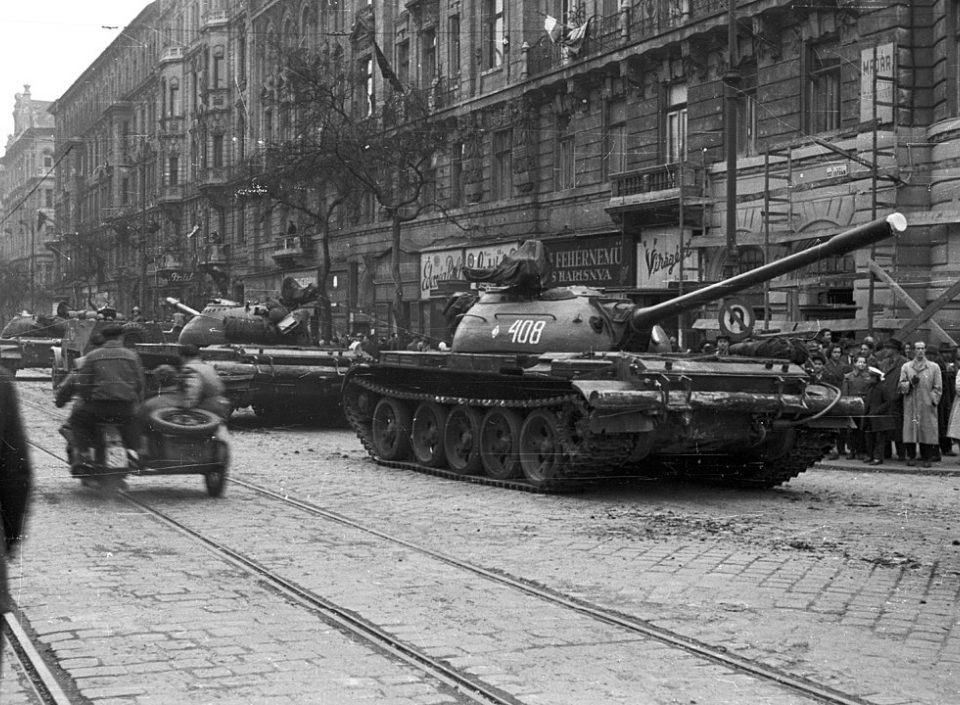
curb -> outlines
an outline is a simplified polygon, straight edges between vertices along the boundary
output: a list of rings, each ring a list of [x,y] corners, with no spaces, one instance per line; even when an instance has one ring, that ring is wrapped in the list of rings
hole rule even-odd
[[[871,465],[856,461],[847,462],[826,460],[818,462],[807,470],[822,470],[867,473],[901,474],[906,475],[944,477],[960,477],[960,466],[954,465],[952,466],[944,461],[934,464],[929,468],[909,467],[899,461],[886,461],[881,465]]]

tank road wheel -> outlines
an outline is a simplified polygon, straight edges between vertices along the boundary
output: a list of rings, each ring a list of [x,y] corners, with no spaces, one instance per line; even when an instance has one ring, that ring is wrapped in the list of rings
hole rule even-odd
[[[443,465],[445,460],[444,439],[444,430],[448,411],[442,406],[433,402],[422,402],[417,407],[413,417],[411,429],[411,445],[414,457],[419,463],[431,467],[439,467]]]
[[[562,459],[562,445],[558,427],[558,418],[556,414],[546,410],[536,409],[528,415],[520,430],[520,462],[524,477],[537,486],[547,484],[558,477],[563,464]]]
[[[372,433],[375,450],[380,458],[391,461],[404,459],[408,456],[410,448],[409,436],[411,425],[411,416],[409,408],[403,402],[389,398],[383,398],[377,404],[373,411],[372,424]]]
[[[448,468],[457,474],[476,474],[481,470],[480,445],[480,429],[481,419],[479,414],[471,407],[464,405],[460,405],[453,408],[447,417],[443,432],[444,436],[443,440]]]
[[[519,445],[521,418],[516,412],[508,409],[493,408],[485,414],[481,423],[480,444],[480,452],[482,464],[487,475],[493,478],[503,480],[517,477],[520,473],[520,462]]]

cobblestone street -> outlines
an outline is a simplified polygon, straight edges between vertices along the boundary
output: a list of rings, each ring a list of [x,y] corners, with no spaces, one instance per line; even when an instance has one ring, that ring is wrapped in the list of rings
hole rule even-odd
[[[131,478],[129,493],[219,543],[232,546],[411,644],[525,703],[810,702],[797,694],[692,662],[691,657],[636,637],[626,638],[585,618],[569,620],[557,607],[469,577],[419,553],[420,547],[498,574],[512,575],[570,600],[580,600],[878,704],[954,702],[960,683],[960,626],[956,617],[960,580],[960,483],[947,461],[927,474],[863,472],[849,461],[816,468],[777,490],[742,492],[663,482],[617,484],[574,495],[538,495],[476,486],[376,466],[365,459],[352,433],[338,429],[269,429],[242,415],[234,426],[234,478],[325,508],[352,525],[312,519],[281,504],[266,505],[237,481],[220,501],[205,497],[200,478]],[[80,486],[50,454],[36,454],[38,485],[27,539],[14,570],[14,595],[28,623],[58,662],[62,677],[81,702],[112,703],[256,702],[323,703],[377,702],[412,703],[460,702],[458,694],[300,610],[201,547],[116,500],[104,500]],[[33,438],[58,452],[47,387],[21,383]],[[2,703],[28,703],[15,675],[7,670],[0,689]],[[385,549],[373,531],[409,544]]]

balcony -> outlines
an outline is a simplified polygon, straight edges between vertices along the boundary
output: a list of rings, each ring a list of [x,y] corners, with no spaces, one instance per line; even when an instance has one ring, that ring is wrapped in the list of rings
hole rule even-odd
[[[178,137],[183,136],[185,129],[185,119],[181,116],[167,116],[160,119],[159,124],[160,137]]]
[[[272,256],[275,262],[279,264],[301,257],[307,256],[308,252],[300,235],[293,234],[280,237],[276,239]]]
[[[546,35],[530,47],[527,60],[529,76],[538,75],[586,58],[613,50],[626,44],[648,39],[685,25],[727,11],[729,0],[637,0],[627,12],[619,11],[590,19],[585,36],[577,49],[566,44],[562,41],[554,42]],[[588,21],[586,17],[569,19],[569,25],[581,26]]]
[[[662,207],[676,207],[682,201],[691,205],[702,205],[704,201],[703,168],[675,162],[611,175],[611,198],[606,210],[611,213],[627,211],[652,210]]]
[[[180,272],[184,270],[183,259],[178,253],[170,252],[167,252],[157,257],[157,273],[163,276],[170,272]]]
[[[181,184],[165,185],[159,187],[157,194],[157,204],[166,204],[179,202],[184,199],[184,186]]]
[[[135,206],[132,204],[123,204],[125,205],[105,206],[101,207],[100,212],[102,220],[106,222],[107,221],[113,220],[135,212]]]
[[[214,268],[227,266],[228,260],[228,254],[227,250],[228,246],[220,243],[212,243],[206,245],[200,254],[199,263],[201,267],[208,268]]]
[[[217,187],[226,185],[230,179],[230,168],[226,166],[220,166],[218,167],[208,167],[198,170],[198,185],[200,188],[209,187]]]
[[[161,64],[178,61],[182,61],[184,57],[184,48],[179,46],[170,46],[163,49],[160,54],[159,61]]]
[[[206,13],[203,18],[203,30],[210,29],[227,24],[229,18],[227,10],[211,10]]]

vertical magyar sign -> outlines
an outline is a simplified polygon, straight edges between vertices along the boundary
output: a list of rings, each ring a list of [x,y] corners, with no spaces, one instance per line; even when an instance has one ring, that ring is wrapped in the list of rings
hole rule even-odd
[[[894,43],[890,43],[861,50],[860,122],[871,122],[874,117],[874,99],[876,102],[876,116],[881,124],[893,122],[895,62]],[[876,86],[876,99],[873,95]]]

